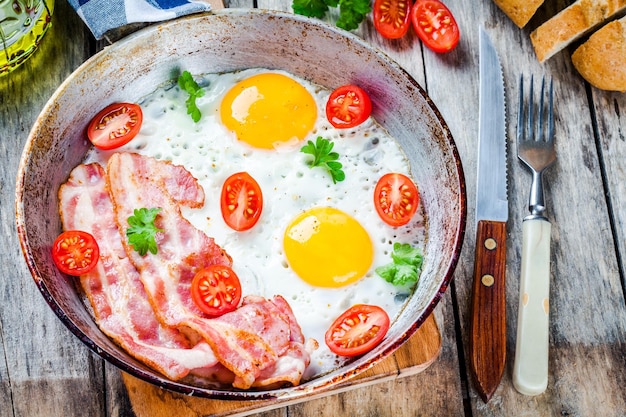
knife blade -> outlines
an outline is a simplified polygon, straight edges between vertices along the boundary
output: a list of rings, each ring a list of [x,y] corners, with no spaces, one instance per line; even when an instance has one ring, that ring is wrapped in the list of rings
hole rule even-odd
[[[485,403],[489,401],[501,381],[505,365],[506,353],[506,298],[505,289],[506,255],[506,223],[508,219],[507,178],[507,154],[505,120],[504,82],[500,62],[494,46],[484,28],[480,26],[479,35],[480,76],[479,99],[479,140],[476,209],[476,224],[477,224],[471,306],[470,339],[470,367],[480,395]]]

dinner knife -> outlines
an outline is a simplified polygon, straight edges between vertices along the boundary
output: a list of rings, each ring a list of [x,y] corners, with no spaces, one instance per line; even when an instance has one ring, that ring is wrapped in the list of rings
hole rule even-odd
[[[480,81],[479,86],[479,140],[476,209],[476,238],[474,271],[472,291],[470,333],[470,367],[480,395],[484,402],[488,402],[499,385],[504,371],[506,352],[506,308],[505,285],[506,259],[506,223],[508,219],[507,170],[504,87],[502,72],[497,53],[483,26],[479,32]]]

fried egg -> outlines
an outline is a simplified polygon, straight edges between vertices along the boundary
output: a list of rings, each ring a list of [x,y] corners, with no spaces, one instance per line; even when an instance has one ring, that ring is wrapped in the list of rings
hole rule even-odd
[[[206,93],[195,102],[203,115],[195,124],[188,114],[185,102],[188,96],[176,84],[161,87],[141,102],[144,118],[140,132],[130,143],[116,150],[140,153],[182,165],[198,179],[206,194],[205,206],[200,209],[183,209],[183,215],[195,226],[213,238],[233,258],[233,268],[241,280],[243,295],[253,294],[269,297],[279,293],[289,302],[306,338],[315,338],[320,346],[312,355],[305,379],[331,371],[347,360],[333,354],[324,343],[324,334],[336,317],[353,305],[359,303],[374,304],[383,308],[392,320],[399,314],[410,290],[393,286],[375,273],[375,268],[389,263],[394,241],[422,247],[425,241],[421,210],[407,226],[392,228],[379,218],[373,203],[373,192],[378,179],[387,172],[398,172],[410,176],[409,164],[399,144],[372,118],[352,129],[337,130],[327,121],[324,110],[330,90],[283,71],[251,69],[239,72],[194,76]],[[223,221],[220,210],[220,191],[226,178],[239,171],[246,171],[257,181],[263,192],[263,210],[257,225],[243,233],[232,230]],[[299,150],[309,140],[314,142],[319,135],[332,141],[346,176],[344,181],[334,183],[328,172],[318,167],[310,168],[307,163],[310,157]],[[109,153],[95,150],[89,159],[104,161]]]

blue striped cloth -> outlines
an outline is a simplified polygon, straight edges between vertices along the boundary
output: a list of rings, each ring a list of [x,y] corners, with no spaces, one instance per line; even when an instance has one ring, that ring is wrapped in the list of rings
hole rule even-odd
[[[210,4],[202,1],[186,0],[67,0],[86,24],[97,39],[102,39],[107,31],[121,27],[130,23],[139,23],[165,21],[180,16],[210,10]]]

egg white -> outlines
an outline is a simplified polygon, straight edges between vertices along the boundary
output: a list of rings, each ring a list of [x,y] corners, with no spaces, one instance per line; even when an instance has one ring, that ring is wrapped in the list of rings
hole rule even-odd
[[[306,338],[315,338],[320,347],[313,353],[311,363],[305,374],[305,379],[330,371],[346,360],[331,353],[324,342],[324,334],[335,318],[352,305],[359,303],[374,304],[384,308],[392,320],[399,314],[409,289],[400,289],[386,282],[374,272],[376,267],[389,263],[393,243],[399,241],[423,247],[424,233],[420,211],[408,226],[393,228],[385,224],[376,213],[373,203],[373,191],[378,179],[387,172],[399,172],[410,176],[409,164],[400,146],[384,129],[371,118],[357,128],[337,130],[326,120],[325,107],[329,90],[282,71],[276,71],[294,78],[309,91],[317,103],[318,115],[314,129],[306,139],[314,141],[318,135],[334,142],[334,151],[338,152],[346,177],[344,181],[334,184],[328,172],[320,168],[309,168],[306,162],[309,157],[299,150],[306,142],[300,142],[275,150],[255,149],[239,140],[220,123],[219,107],[222,96],[239,80],[268,70],[252,69],[233,73],[209,74],[194,77],[205,90],[205,95],[196,101],[203,117],[196,124],[187,113],[185,102],[187,95],[176,84],[160,88],[141,102],[144,118],[140,132],[129,144],[115,150],[135,152],[182,165],[198,179],[206,194],[205,206],[200,209],[184,209],[183,214],[190,222],[213,238],[233,258],[233,268],[241,279],[243,295],[254,294],[269,297],[279,293],[289,302]],[[353,216],[369,232],[374,248],[373,264],[364,278],[346,287],[331,289],[311,286],[302,280],[290,269],[283,250],[283,235],[286,227],[295,216],[315,206],[333,206]],[[222,219],[219,200],[223,182],[230,174],[246,170],[261,186],[264,202],[263,211],[258,223],[249,231],[237,232],[229,228]],[[104,164],[111,151],[104,152],[94,149],[88,157],[88,162],[97,161]]]

